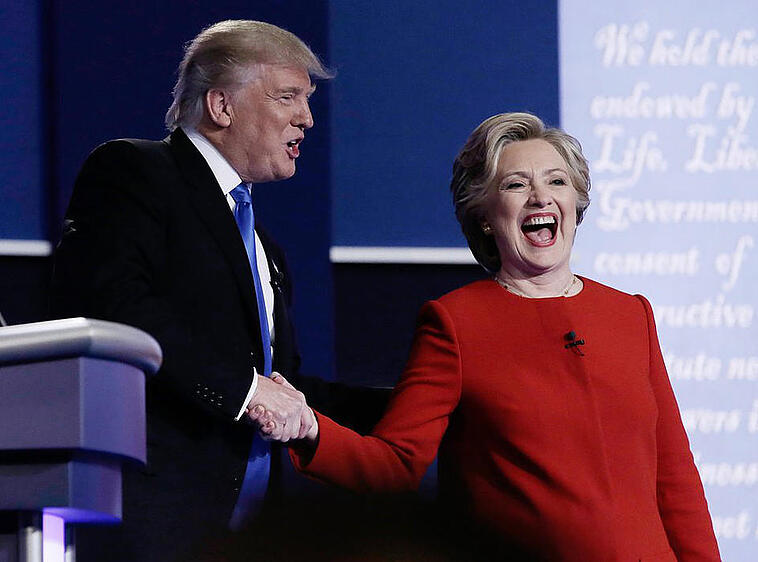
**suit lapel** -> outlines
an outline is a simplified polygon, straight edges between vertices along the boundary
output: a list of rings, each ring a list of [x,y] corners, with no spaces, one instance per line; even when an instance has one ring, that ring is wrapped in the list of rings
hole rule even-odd
[[[181,129],[176,129],[167,140],[180,171],[188,187],[188,200],[195,209],[197,215],[217,242],[220,251],[228,262],[239,287],[241,297],[250,316],[250,322],[255,338],[256,356],[262,360],[261,340],[253,278],[243,241],[239,233],[236,223],[219,185],[205,160]]]
[[[289,285],[285,266],[277,260],[278,253],[272,241],[264,229],[258,229],[257,231],[267,256],[274,297],[274,321],[276,338],[274,348],[273,364],[277,370],[285,375],[289,375],[293,368],[292,359],[295,354],[292,325],[289,316],[287,296],[285,294],[286,289]]]

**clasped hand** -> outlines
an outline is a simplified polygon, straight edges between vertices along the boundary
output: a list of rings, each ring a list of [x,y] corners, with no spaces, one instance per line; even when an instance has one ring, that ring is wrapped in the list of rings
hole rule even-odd
[[[286,442],[293,439],[304,439],[315,440],[318,433],[318,426],[316,418],[313,412],[307,404],[304,395],[290,384],[281,374],[274,372],[270,378],[264,377],[259,378],[256,390],[246,409],[247,415],[258,427],[260,433],[265,439]]]

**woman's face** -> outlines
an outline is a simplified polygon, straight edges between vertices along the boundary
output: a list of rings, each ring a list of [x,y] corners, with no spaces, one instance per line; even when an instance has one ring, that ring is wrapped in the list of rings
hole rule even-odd
[[[535,139],[510,143],[502,151],[495,185],[488,198],[485,218],[491,227],[501,259],[503,271],[513,277],[525,278],[551,273],[566,274],[576,227],[576,206],[577,194],[571,181],[567,164],[554,147],[544,140]]]

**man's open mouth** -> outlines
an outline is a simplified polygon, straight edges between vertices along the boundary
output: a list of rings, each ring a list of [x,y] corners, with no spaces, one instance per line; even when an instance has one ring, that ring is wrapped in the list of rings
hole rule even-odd
[[[299,145],[302,140],[301,138],[291,140],[286,143],[287,150],[291,157],[296,158],[298,157],[300,152],[299,149]]]
[[[542,246],[548,246],[554,243],[558,227],[558,217],[552,213],[531,214],[522,222],[521,229],[525,236],[533,245]]]

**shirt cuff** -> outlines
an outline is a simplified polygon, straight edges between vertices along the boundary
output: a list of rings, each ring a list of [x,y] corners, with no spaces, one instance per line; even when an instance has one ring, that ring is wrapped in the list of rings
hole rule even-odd
[[[239,421],[246,412],[246,409],[255,392],[257,388],[259,376],[254,368],[253,371],[253,379],[249,390],[247,394],[243,404],[238,414],[234,419],[235,421]]]

